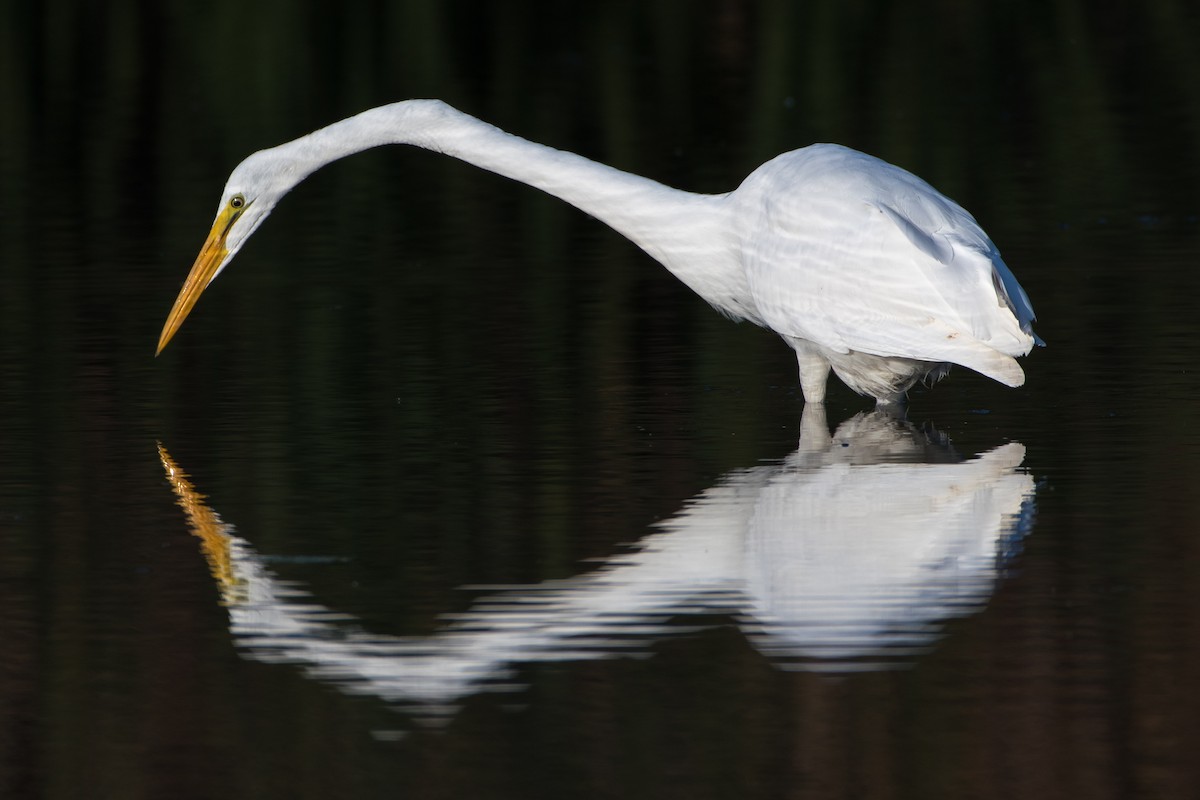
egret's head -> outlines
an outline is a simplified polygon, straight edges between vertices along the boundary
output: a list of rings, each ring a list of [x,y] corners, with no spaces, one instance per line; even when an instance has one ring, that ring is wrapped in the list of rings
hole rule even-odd
[[[296,184],[295,171],[290,162],[271,150],[252,154],[231,173],[224,191],[213,226],[178,296],[163,328],[156,352],[160,353],[177,331],[203,292],[231,260],[268,215],[282,196]]]

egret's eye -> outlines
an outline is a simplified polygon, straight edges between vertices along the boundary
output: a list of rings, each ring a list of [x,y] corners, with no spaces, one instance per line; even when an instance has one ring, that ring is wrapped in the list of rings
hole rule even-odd
[[[230,207],[234,209],[242,209],[246,204],[246,200],[242,194],[235,194],[230,200]]]

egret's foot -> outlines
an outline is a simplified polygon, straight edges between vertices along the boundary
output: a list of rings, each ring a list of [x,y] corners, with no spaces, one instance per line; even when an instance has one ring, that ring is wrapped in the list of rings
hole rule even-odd
[[[887,398],[877,398],[875,411],[879,413],[901,421],[905,420],[907,413],[908,399],[906,394],[896,396]]]

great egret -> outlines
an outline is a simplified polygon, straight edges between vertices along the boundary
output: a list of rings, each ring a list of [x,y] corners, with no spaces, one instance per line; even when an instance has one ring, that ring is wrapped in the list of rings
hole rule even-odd
[[[1034,313],[1028,297],[972,215],[915,175],[881,160],[838,145],[816,144],[778,156],[756,169],[735,191],[717,195],[692,194],[515,136],[435,100],[409,100],[371,109],[279,146],[252,154],[234,169],[226,184],[213,226],[162,330],[157,353],[170,341],[200,296],[287,192],[320,167],[351,154],[383,144],[407,144],[446,154],[550,193],[601,220],[642,248],[715,308],[736,320],[748,320],[779,333],[797,354],[802,391],[808,403],[823,403],[830,368],[856,392],[874,397],[881,404],[901,403],[915,382],[939,380],[956,363],[1013,387],[1024,384],[1025,374],[1015,360],[1041,342],[1031,329]]]

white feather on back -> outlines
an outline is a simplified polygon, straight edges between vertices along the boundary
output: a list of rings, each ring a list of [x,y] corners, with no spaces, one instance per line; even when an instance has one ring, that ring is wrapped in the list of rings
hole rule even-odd
[[[778,333],[818,343],[831,350],[961,364],[1013,386],[1023,382],[1023,373],[1011,356],[1028,354],[1035,341],[1029,327],[1034,315],[1027,298],[972,215],[912,174],[867,155],[835,145],[815,145],[774,159],[752,174],[732,196],[744,221],[739,229],[755,232],[753,238],[742,242],[744,263],[751,292],[763,321]]]

